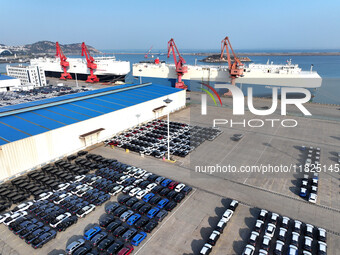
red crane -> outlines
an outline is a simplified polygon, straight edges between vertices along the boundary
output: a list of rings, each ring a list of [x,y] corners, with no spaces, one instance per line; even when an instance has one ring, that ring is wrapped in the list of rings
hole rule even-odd
[[[187,87],[182,80],[182,77],[184,73],[187,73],[188,69],[188,67],[183,65],[186,63],[186,62],[182,56],[180,54],[176,45],[173,38],[172,40],[172,37],[168,43],[168,52],[167,57],[169,58],[172,51],[175,64],[178,81],[177,81],[175,86],[176,88],[187,89]],[[176,54],[177,51],[178,59],[177,61],[177,59]]]
[[[94,70],[97,68],[97,64],[94,63],[95,60],[94,59],[90,54],[90,53],[87,48],[84,42],[83,42],[81,46],[82,48],[82,56],[84,56],[85,55],[87,63],[87,66],[90,70],[90,74],[87,79],[86,82],[90,83],[99,82],[99,80],[97,76],[93,74]]]
[[[64,80],[68,79],[72,79],[72,77],[67,71],[68,66],[69,68],[69,62],[67,61],[67,57],[64,55],[58,42],[56,42],[56,54],[55,56],[60,58],[60,64],[63,70],[63,74],[62,72],[60,79]]]
[[[152,45],[146,54],[145,52],[144,58],[148,58],[149,56],[148,55],[150,54],[153,47]],[[152,58],[154,57],[152,56],[151,56]]]
[[[243,71],[244,71],[243,67],[243,63],[238,59],[232,47],[228,37],[225,37],[221,42],[221,52],[220,59],[222,60],[224,59],[223,54],[224,56],[224,49],[226,49],[229,72],[232,84],[236,83],[235,82],[235,78],[236,78],[243,75]],[[234,58],[232,62],[229,51],[229,46],[231,50]]]

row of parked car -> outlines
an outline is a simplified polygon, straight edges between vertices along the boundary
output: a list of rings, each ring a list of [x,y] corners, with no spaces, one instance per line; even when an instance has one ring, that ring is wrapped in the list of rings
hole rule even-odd
[[[320,165],[321,150],[319,147],[315,148],[316,147],[311,147],[307,148],[304,146],[302,146],[302,151],[304,151],[306,155],[305,166],[307,167],[311,167],[315,169],[315,168],[319,163]]]
[[[305,199],[309,198],[308,199],[308,201],[312,203],[316,203],[317,201],[318,184],[319,180],[319,174],[314,172],[312,176],[311,173],[307,173],[309,174],[304,174],[304,176],[301,181],[299,196]]]
[[[103,142],[107,145],[115,146],[146,155],[150,155],[159,158],[165,156],[168,151],[167,144],[167,122],[159,119],[138,126],[108,140]],[[176,156],[183,157],[187,156],[190,152],[196,148],[206,140],[213,140],[223,132],[216,128],[205,128],[197,126],[192,126],[184,123],[174,122],[169,122],[170,140],[170,154]]]
[[[326,229],[318,228],[310,224],[305,224],[297,220],[292,220],[287,217],[282,217],[276,213],[270,213],[266,210],[262,209],[259,214],[255,225],[250,235],[248,243],[243,251],[242,255],[254,255],[256,249],[260,255],[265,255],[272,254],[279,255],[283,254],[294,255],[300,254],[307,255],[316,254],[323,255],[327,254],[327,243],[326,245],[327,236]],[[314,248],[317,244],[317,249]]]
[[[224,213],[217,224],[217,225],[210,235],[207,241],[202,248],[200,252],[201,255],[206,255],[210,254],[213,248],[219,239],[223,231],[227,224],[230,220],[239,204],[237,200],[232,200],[228,208]]]

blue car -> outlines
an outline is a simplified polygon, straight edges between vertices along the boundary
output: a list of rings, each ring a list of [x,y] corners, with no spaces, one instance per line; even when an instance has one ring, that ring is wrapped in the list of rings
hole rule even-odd
[[[302,187],[300,190],[299,196],[305,198],[307,195],[307,189]]]
[[[150,199],[156,195],[154,193],[150,193],[148,194],[147,194],[141,199],[145,202],[149,202]]]
[[[132,239],[131,243],[132,245],[137,246],[147,237],[147,234],[144,232],[140,232]]]
[[[148,216],[151,220],[160,210],[160,209],[156,207],[155,207],[151,209],[150,209],[147,214],[147,218]]]
[[[161,186],[166,187],[173,181],[170,179],[165,179],[161,184]]]
[[[127,224],[132,226],[140,217],[141,219],[141,215],[136,213],[136,214],[133,215],[129,217],[128,221],[127,219]]]
[[[97,226],[94,227],[90,229],[84,234],[84,238],[85,240],[89,240],[98,233],[101,232],[101,228]]]
[[[165,207],[169,202],[169,200],[165,198],[160,201],[159,202],[157,205],[157,207],[161,209]]]

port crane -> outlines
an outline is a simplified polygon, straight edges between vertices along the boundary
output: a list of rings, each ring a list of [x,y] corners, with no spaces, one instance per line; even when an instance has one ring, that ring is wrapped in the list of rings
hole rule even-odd
[[[187,89],[187,87],[182,80],[182,77],[184,73],[187,73],[188,69],[188,67],[183,65],[186,63],[186,62],[179,52],[179,51],[175,43],[173,38],[172,37],[168,43],[168,51],[167,58],[169,58],[172,51],[173,55],[174,61],[177,75],[178,79],[175,86],[176,88]],[[177,59],[176,52],[178,56],[178,61]]]
[[[149,58],[149,54],[150,54],[153,47],[152,45],[146,54],[145,52],[144,58]],[[155,56],[151,55],[151,59],[152,58]]]
[[[67,57],[63,54],[62,50],[58,42],[56,42],[56,54],[55,56],[60,58],[60,64],[63,70],[63,74],[62,72],[60,79],[64,80],[68,79],[72,79],[72,77],[67,71],[68,66],[69,68],[69,62],[67,61]]]
[[[85,55],[87,63],[87,66],[90,70],[90,74],[87,79],[86,82],[90,83],[99,82],[99,80],[97,76],[93,74],[94,70],[97,68],[97,64],[93,62],[95,61],[93,57],[91,56],[89,51],[86,46],[84,42],[83,41],[81,46],[82,50],[82,56],[84,56]]]
[[[242,76],[244,68],[243,69],[243,64],[236,55],[232,47],[228,37],[225,37],[221,42],[221,52],[220,59],[223,60],[224,60],[224,50],[226,50],[227,58],[228,65],[231,82],[234,86],[235,82],[235,78]],[[230,56],[229,47],[233,55],[233,61],[232,61]]]

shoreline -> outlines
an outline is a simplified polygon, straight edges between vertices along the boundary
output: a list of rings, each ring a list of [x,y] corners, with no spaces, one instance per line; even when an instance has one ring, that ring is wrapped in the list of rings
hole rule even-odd
[[[266,52],[250,53],[244,52],[246,53],[237,53],[238,56],[340,56],[340,52],[276,52],[278,53]],[[220,54],[219,52],[210,53],[206,53],[202,52],[203,53],[181,53],[181,55],[202,56],[209,56],[213,55]],[[136,53],[126,52],[122,52],[120,53],[112,53],[115,55],[145,55],[145,53],[140,53],[134,52]],[[167,55],[164,53],[154,53],[151,55],[158,55],[156,56],[163,55]]]

